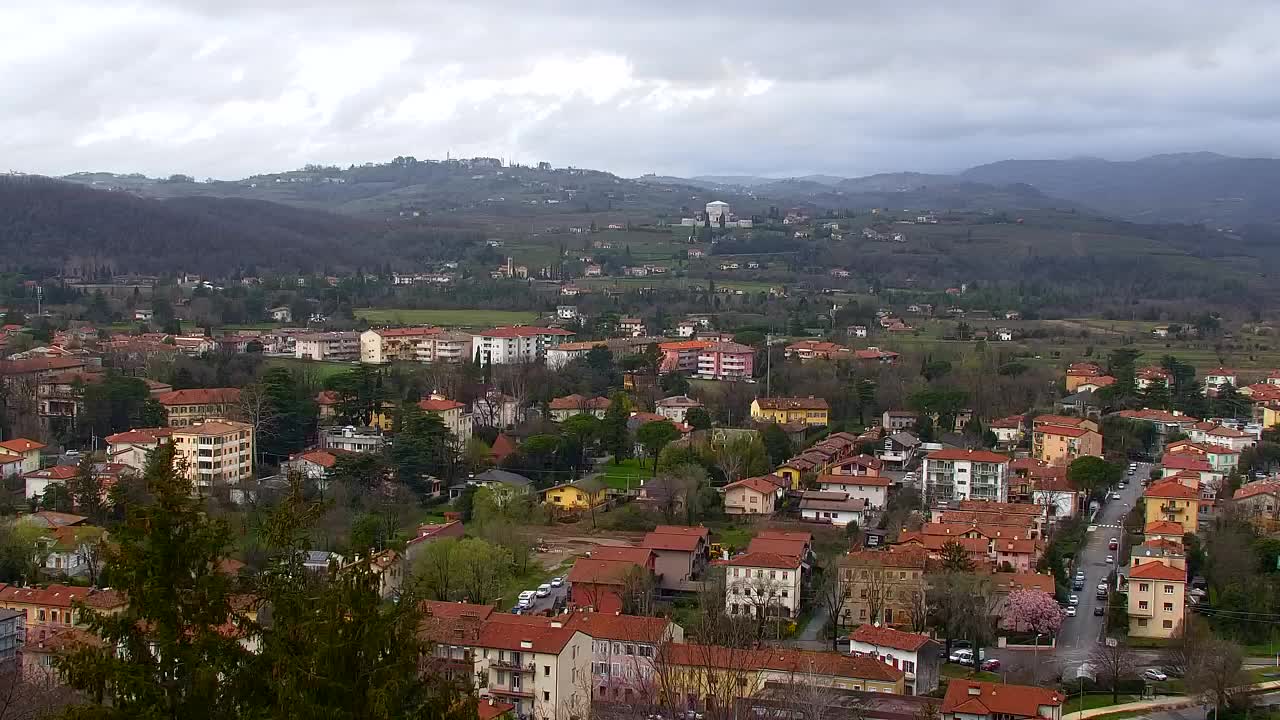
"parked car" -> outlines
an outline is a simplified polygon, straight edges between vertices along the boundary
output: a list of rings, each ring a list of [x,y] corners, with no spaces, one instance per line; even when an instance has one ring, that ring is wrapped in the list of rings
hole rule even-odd
[[[957,650],[954,650],[948,658],[948,661],[954,663],[972,665],[973,653],[971,649],[961,649]]]
[[[1105,559],[1105,563],[1108,564],[1113,564],[1115,561],[1114,556],[1110,555],[1107,555]]]
[[[1113,537],[1114,538],[1110,538],[1108,545],[1108,549],[1114,551],[1118,549],[1118,539]]]
[[[551,591],[551,586],[548,582],[543,584],[539,585],[536,591],[536,597],[546,597],[550,595]]]
[[[1075,617],[1077,614],[1077,606],[1068,606],[1065,610],[1065,615],[1068,617]]]
[[[1117,492],[1113,492],[1111,495],[1111,499],[1114,500],[1120,500],[1122,499],[1121,495]]]
[[[1105,606],[1101,605],[1095,605],[1093,609],[1093,616],[1104,616],[1106,611]]]
[[[1166,681],[1168,678],[1167,674],[1156,668],[1150,668],[1142,673],[1142,677],[1146,680],[1160,682]]]
[[[999,670],[1001,666],[1000,660],[994,658],[990,658],[981,662],[980,669],[983,671],[994,672]]]
[[[554,588],[558,588],[563,586],[564,582],[563,577],[555,577],[550,581],[550,585]]]
[[[1109,590],[1108,584],[1104,582],[1099,584],[1095,587],[1099,591],[1104,592]]]
[[[1075,594],[1069,596],[1068,602],[1069,606],[1079,606],[1079,597]]]
[[[1085,585],[1083,580],[1077,580],[1073,583],[1072,590],[1075,591],[1083,591]]]

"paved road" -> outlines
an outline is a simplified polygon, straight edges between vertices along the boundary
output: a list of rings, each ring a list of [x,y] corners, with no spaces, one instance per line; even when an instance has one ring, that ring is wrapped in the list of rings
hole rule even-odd
[[[528,613],[544,613],[552,609],[558,599],[563,603],[567,602],[568,584],[567,582],[560,587],[555,587],[551,588],[551,594],[546,597],[535,597],[529,607],[521,612]],[[526,588],[532,590],[536,590],[536,587]]]
[[[1084,590],[1071,592],[1080,598],[1076,617],[1066,618],[1055,649],[1049,651],[989,650],[989,656],[999,658],[1005,672],[1030,672],[1033,664],[1039,662],[1038,676],[1043,680],[1061,670],[1066,677],[1074,676],[1074,670],[1084,663],[1102,636],[1105,617],[1092,615],[1095,606],[1106,607],[1107,600],[1096,600],[1097,584],[1104,582],[1115,565],[1105,563],[1109,554],[1117,561],[1127,561],[1116,551],[1107,550],[1110,538],[1121,538],[1123,519],[1142,495],[1141,479],[1149,477],[1152,465],[1140,462],[1134,475],[1125,477],[1126,489],[1116,491],[1122,496],[1119,500],[1107,499],[1086,536],[1085,545],[1070,572],[1081,569],[1086,573]]]
[[[1212,714],[1208,705],[1198,705],[1193,707],[1169,710],[1157,710],[1135,716],[1135,720],[1201,720],[1212,719]],[[1273,706],[1280,705],[1280,693],[1273,692],[1259,694],[1251,696],[1252,706],[1256,709],[1265,706]]]

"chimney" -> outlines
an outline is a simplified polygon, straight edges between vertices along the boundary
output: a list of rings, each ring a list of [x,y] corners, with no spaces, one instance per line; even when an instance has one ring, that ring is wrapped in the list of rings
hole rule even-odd
[[[973,696],[980,696],[982,691],[980,686],[974,685],[968,687],[968,695]]]

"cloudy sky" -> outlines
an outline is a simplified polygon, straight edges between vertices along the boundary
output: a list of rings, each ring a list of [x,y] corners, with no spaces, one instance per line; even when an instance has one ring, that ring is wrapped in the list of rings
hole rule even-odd
[[[431,157],[483,155],[597,168],[628,175],[645,173],[858,174],[894,170],[943,171],[1006,158],[1094,155],[1122,160],[1156,152],[1203,150],[1262,156],[1280,155],[1280,43],[1280,3],[1262,1],[1080,0],[1064,3],[1014,1],[740,0],[719,4],[665,0],[274,0],[0,0],[0,168],[54,174],[90,169],[231,178],[316,163],[348,164],[408,155]]]

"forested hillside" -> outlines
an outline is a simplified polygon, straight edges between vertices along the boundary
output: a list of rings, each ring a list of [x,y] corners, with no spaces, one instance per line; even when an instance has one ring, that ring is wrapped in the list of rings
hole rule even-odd
[[[257,267],[313,271],[426,261],[452,255],[481,238],[472,232],[427,229],[402,223],[395,226],[257,200],[197,197],[162,200],[138,197],[129,193],[89,189],[81,185],[34,177],[0,177],[0,267],[11,270],[61,270],[65,268],[105,267],[117,272],[157,272],[183,270],[210,273]]]

